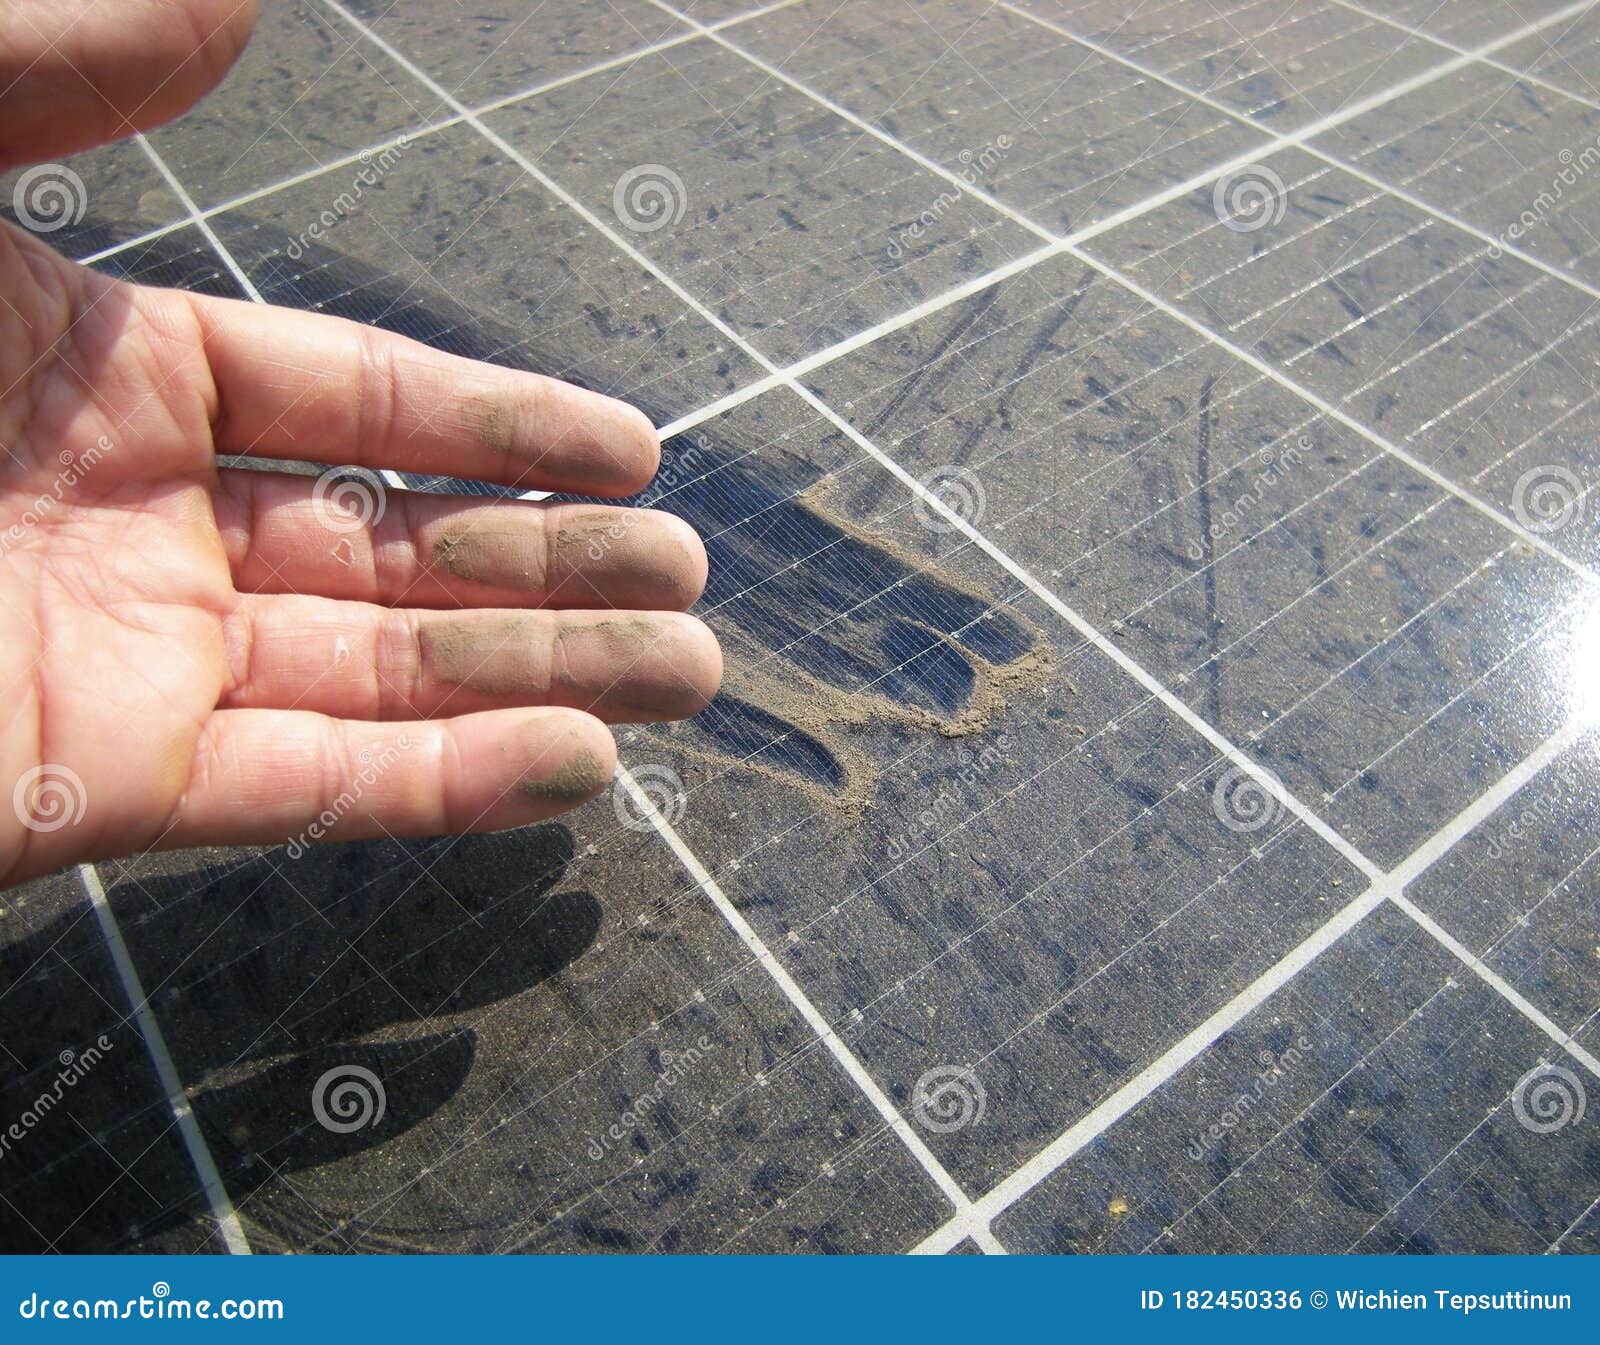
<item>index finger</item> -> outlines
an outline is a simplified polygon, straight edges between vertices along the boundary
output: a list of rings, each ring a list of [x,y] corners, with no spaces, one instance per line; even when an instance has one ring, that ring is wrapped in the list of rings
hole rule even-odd
[[[335,317],[191,294],[217,396],[211,417],[217,452],[335,463],[484,480],[512,487],[608,496],[632,495],[649,483],[659,464],[659,437],[647,416],[622,401],[541,375],[506,369],[447,354],[401,336]]]

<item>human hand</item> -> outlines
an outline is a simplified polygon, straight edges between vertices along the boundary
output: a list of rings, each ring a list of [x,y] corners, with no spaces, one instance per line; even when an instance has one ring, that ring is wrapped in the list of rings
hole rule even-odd
[[[159,847],[490,830],[542,819],[591,798],[608,784],[616,758],[607,722],[687,717],[714,696],[722,671],[716,640],[686,610],[706,582],[705,552],[691,528],[666,514],[593,505],[496,502],[334,485],[310,476],[217,467],[223,453],[472,477],[512,486],[616,497],[641,489],[658,466],[659,441],[647,418],[620,402],[545,378],[466,361],[342,320],[117,282],[70,263],[21,230],[0,224],[0,683],[7,696],[0,776],[17,806],[0,810],[0,882],[13,882],[77,860]],[[155,20],[172,8],[154,1],[57,3],[0,9],[0,169],[168,119],[207,89],[242,47],[251,7],[185,0],[191,31]]]

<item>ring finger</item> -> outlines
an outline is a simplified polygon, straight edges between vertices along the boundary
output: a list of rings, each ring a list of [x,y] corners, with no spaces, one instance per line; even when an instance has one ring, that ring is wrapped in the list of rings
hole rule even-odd
[[[612,723],[684,719],[700,711],[716,693],[723,669],[715,636],[696,618],[674,612],[484,610],[457,612],[383,608],[375,605],[295,596],[272,597],[245,595],[225,626],[233,683],[218,708],[304,709],[343,719],[408,719],[546,704],[584,710]]]

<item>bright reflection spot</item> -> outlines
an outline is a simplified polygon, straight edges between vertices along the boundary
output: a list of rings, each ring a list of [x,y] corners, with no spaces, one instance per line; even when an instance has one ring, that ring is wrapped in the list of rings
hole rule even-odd
[[[1568,707],[1575,723],[1580,729],[1600,725],[1600,605],[1596,605],[1579,614],[1575,622],[1568,652],[1566,674]]]

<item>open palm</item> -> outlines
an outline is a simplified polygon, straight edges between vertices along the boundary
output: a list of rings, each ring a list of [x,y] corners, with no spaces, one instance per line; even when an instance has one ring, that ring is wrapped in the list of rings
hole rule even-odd
[[[0,882],[16,881],[74,860],[164,846],[486,830],[544,818],[603,790],[615,764],[607,722],[684,717],[715,694],[722,661],[710,632],[683,613],[705,583],[705,552],[688,526],[663,514],[592,505],[480,501],[383,489],[376,468],[476,477],[508,485],[607,496],[637,491],[655,471],[660,450],[649,420],[619,402],[544,378],[471,363],[341,320],[125,284],[70,264],[24,231],[0,224],[0,790]],[[219,453],[359,465],[358,480],[217,466]]]

